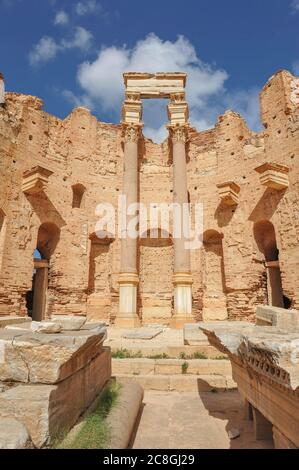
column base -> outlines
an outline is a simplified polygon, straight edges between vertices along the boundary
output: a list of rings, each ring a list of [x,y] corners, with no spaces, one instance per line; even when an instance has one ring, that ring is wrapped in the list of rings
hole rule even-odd
[[[141,323],[139,318],[137,314],[137,288],[139,280],[138,275],[133,273],[121,273],[119,279],[119,312],[115,320],[115,326],[122,328],[134,328],[139,327]]]
[[[192,276],[188,273],[176,273],[173,278],[174,290],[174,314],[170,322],[170,327],[180,329],[178,328],[183,328],[186,323],[194,323],[194,318],[192,314]]]

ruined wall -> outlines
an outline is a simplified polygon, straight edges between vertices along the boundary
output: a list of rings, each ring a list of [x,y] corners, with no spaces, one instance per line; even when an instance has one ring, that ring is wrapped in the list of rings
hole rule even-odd
[[[86,314],[92,318],[114,319],[118,308],[118,275],[120,267],[120,243],[117,237],[100,243],[93,236],[97,219],[95,209],[98,203],[109,202],[116,206],[122,188],[123,152],[120,126],[101,123],[84,108],[76,108],[64,121],[43,112],[41,100],[30,96],[8,93],[6,107],[0,112],[0,314],[27,315],[26,298],[32,286],[33,254],[36,247],[40,226],[56,226],[59,235],[50,258],[47,313],[69,313]],[[252,318],[257,304],[268,302],[266,272],[263,256],[254,237],[254,223],[265,220],[271,221],[275,229],[282,279],[283,291],[295,307],[299,308],[299,282],[297,273],[299,260],[299,192],[298,165],[299,131],[298,80],[287,72],[279,72],[270,79],[261,93],[261,114],[265,129],[259,133],[251,132],[242,117],[230,110],[220,117],[214,129],[203,132],[191,131],[188,149],[188,187],[191,203],[203,202],[204,211],[204,231],[206,235],[214,231],[221,239],[221,255],[209,245],[191,252],[194,316],[196,320],[201,319],[205,310],[220,308],[226,310],[230,318]],[[168,239],[146,240],[140,241],[138,266],[140,277],[138,293],[139,310],[145,322],[168,322],[172,313],[173,291],[172,287],[173,249],[170,232]],[[139,168],[140,172],[139,187],[140,201],[146,203],[172,202],[172,167],[170,146],[167,139],[161,146],[146,139],[140,142]],[[288,166],[290,185],[287,190],[279,191],[263,187],[255,168],[266,162],[275,162]],[[43,194],[27,195],[22,192],[23,173],[38,165],[53,171]],[[237,206],[226,206],[221,204],[216,184],[232,181],[240,186],[239,202]],[[85,188],[80,208],[73,206],[73,185],[82,184]],[[221,266],[221,276],[212,273]]]

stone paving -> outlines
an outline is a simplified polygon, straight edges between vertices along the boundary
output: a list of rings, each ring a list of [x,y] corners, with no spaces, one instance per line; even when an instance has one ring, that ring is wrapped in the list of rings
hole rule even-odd
[[[237,391],[233,391],[213,393],[207,392],[195,393],[161,392],[151,391],[144,394],[144,406],[132,447],[136,449],[255,449],[273,448],[273,441],[254,441],[253,422],[245,421],[242,399]],[[230,439],[228,434],[231,430],[240,432],[240,436],[235,439]]]

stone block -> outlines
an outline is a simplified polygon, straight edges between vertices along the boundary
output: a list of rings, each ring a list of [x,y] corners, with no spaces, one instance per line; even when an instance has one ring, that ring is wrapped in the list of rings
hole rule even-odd
[[[0,343],[2,347],[3,355],[3,360],[0,364],[0,381],[13,381],[37,383],[56,383],[68,377],[83,367],[94,357],[101,351],[106,330],[102,328],[96,328],[93,330],[88,330],[68,333],[48,334],[34,333],[8,329],[0,330]]]
[[[86,321],[86,317],[85,316],[65,315],[52,315],[52,320],[61,324],[62,330],[74,331],[79,330],[82,328]]]
[[[7,390],[0,394],[0,418],[15,418],[22,422],[26,427],[34,445],[39,448],[49,445],[57,435],[63,431],[67,431],[75,424],[79,417],[93,401],[100,392],[105,384],[109,379],[111,375],[111,357],[109,348],[105,348],[102,352],[94,357],[89,363],[69,377],[55,385],[18,385]]]
[[[21,422],[16,419],[12,418],[3,418],[3,416],[0,420],[0,449],[21,449],[26,448],[30,446],[30,440],[28,432],[25,426]]]
[[[299,312],[296,310],[289,310],[277,307],[271,306],[257,306],[256,313],[256,324],[259,326],[273,326],[283,330],[288,330],[290,331],[299,330]]]
[[[0,329],[5,327],[8,325],[14,325],[26,323],[31,323],[32,319],[30,317],[12,316],[0,316]]]
[[[199,328],[198,324],[185,324],[184,327],[183,331],[184,339],[184,345],[196,345],[207,342],[207,339],[203,332]]]

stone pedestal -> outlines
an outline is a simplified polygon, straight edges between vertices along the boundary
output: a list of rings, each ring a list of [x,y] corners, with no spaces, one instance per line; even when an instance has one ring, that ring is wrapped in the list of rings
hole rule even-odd
[[[119,310],[118,316],[117,316],[115,321],[115,325],[119,327],[132,328],[140,326],[140,320],[137,314],[137,291],[139,279],[137,274],[129,273],[122,273],[119,278],[119,287],[120,291]]]
[[[188,273],[178,273],[173,276],[174,292],[174,315],[171,321],[171,327],[176,328],[183,328],[185,324],[191,322],[189,321],[193,319],[192,314],[192,276]]]

